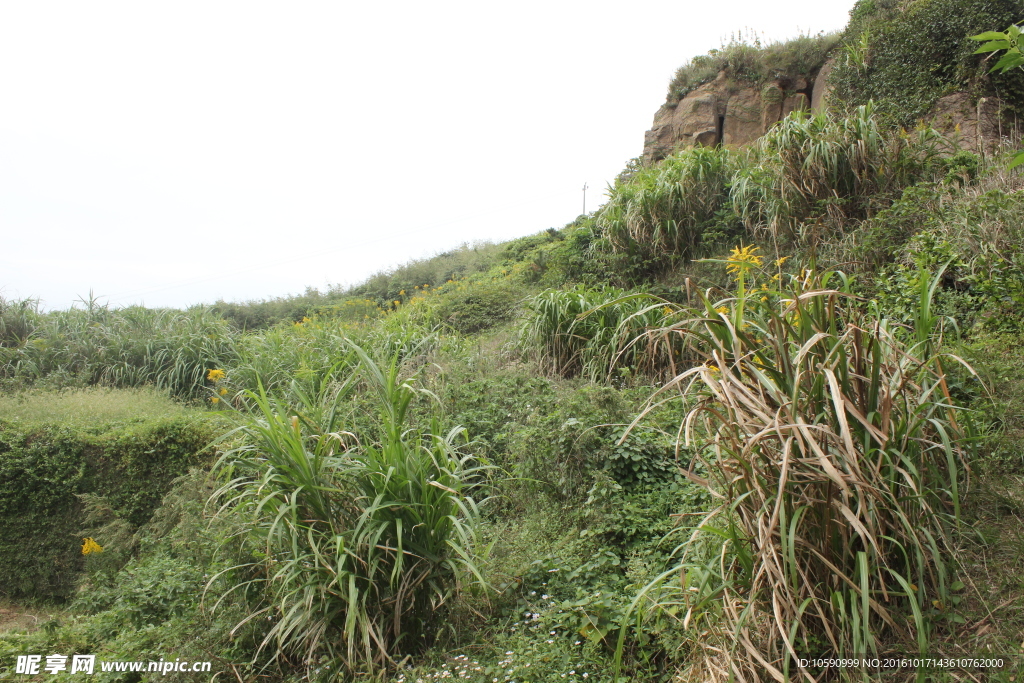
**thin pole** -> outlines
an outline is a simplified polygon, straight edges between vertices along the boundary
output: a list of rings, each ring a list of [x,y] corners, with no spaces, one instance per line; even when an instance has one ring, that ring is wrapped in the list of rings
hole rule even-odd
[[[585,183],[583,187],[583,215],[586,215],[586,196],[587,184]]]

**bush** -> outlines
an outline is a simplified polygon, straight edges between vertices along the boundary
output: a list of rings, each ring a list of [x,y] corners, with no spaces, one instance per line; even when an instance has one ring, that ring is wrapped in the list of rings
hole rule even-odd
[[[360,378],[375,397],[380,419],[376,436],[342,431],[345,416],[339,412],[353,383],[325,397],[326,422],[290,410],[284,414],[263,394],[249,396],[258,411],[244,430],[250,441],[222,458],[231,481],[221,493],[233,497],[226,513],[238,517],[250,530],[245,541],[260,565],[255,582],[263,584],[271,627],[263,646],[274,642],[278,657],[295,655],[309,671],[322,666],[349,672],[393,666],[395,654],[423,649],[435,632],[436,622],[464,575],[480,577],[473,564],[475,504],[469,495],[479,468],[457,449],[458,429],[442,435],[436,422],[432,434],[407,429],[408,409],[417,392],[410,379],[401,379],[398,355],[381,368],[359,347],[352,347],[362,363]],[[241,566],[235,570],[251,578],[253,571]]]
[[[950,528],[959,522],[959,481],[969,442],[945,384],[944,359],[934,353],[936,318],[929,308],[936,281],[922,283],[913,329],[901,330],[886,319],[873,319],[850,301],[848,282],[838,273],[803,273],[782,286],[757,287],[759,257],[739,249],[729,263],[738,279],[737,297],[724,305],[707,301],[684,330],[706,361],[679,375],[665,390],[680,389],[690,411],[682,428],[686,445],[699,447],[704,470],[687,474],[723,502],[702,524],[701,531],[724,545],[704,562],[691,555],[672,575],[683,576],[674,593],[648,598],[655,614],[662,608],[687,612],[687,621],[725,624],[719,633],[701,641],[708,670],[721,665],[744,677],[770,675],[780,681],[803,669],[795,660],[810,653],[841,657],[853,653],[879,653],[886,642],[903,641],[926,653],[933,621],[947,618],[957,585],[949,578]],[[655,581],[650,590],[664,590],[665,581]]]
[[[510,320],[518,303],[515,289],[508,280],[469,280],[463,287],[445,293],[436,307],[436,314],[441,323],[460,334],[475,334]]]
[[[82,566],[82,539],[79,535],[85,523],[80,495],[90,493],[103,497],[114,511],[134,529],[146,523],[173,479],[201,460],[205,449],[213,436],[208,424],[189,418],[167,418],[138,423],[123,423],[91,427],[33,426],[23,429],[9,423],[0,423],[0,514],[6,521],[0,541],[0,595],[10,598],[38,600],[65,600],[73,594]],[[102,546],[106,541],[103,537],[95,539]]]
[[[733,206],[749,228],[782,244],[802,243],[814,248],[823,240],[843,231],[887,206],[905,187],[918,181],[931,166],[931,160],[936,156],[938,134],[927,128],[912,135],[889,132],[882,128],[870,105],[864,105],[848,118],[834,118],[823,111],[813,115],[796,111],[759,140],[752,155],[737,173],[732,188]]]
[[[652,272],[657,272],[683,260],[693,258],[700,254],[705,231],[719,223],[720,212],[728,203],[728,185],[734,169],[731,153],[725,148],[696,147],[672,155],[659,164],[640,171],[627,182],[615,186],[609,192],[609,200],[596,215],[596,224],[607,236],[614,250],[630,254],[634,259],[647,263]]]
[[[1024,111],[1024,81],[1016,74],[985,76],[987,69],[983,56],[973,54],[979,45],[968,38],[985,31],[999,30],[1021,19],[1021,8],[1018,0],[934,0],[896,3],[877,0],[859,0],[851,13],[851,21],[841,37],[847,46],[829,77],[833,90],[833,99],[853,108],[874,101],[879,111],[896,124],[910,127],[929,113],[940,96],[960,90],[972,90],[976,96],[997,94],[1021,115]]]

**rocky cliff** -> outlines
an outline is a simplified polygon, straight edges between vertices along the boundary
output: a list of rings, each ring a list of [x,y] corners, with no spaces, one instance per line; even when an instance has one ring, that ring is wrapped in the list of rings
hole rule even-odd
[[[657,162],[679,149],[697,145],[710,146],[718,145],[741,146],[754,142],[773,125],[797,110],[818,110],[827,106],[829,88],[828,75],[834,63],[830,59],[814,77],[780,78],[763,86],[734,82],[723,72],[713,81],[695,89],[676,103],[663,105],[655,115],[652,128],[646,132],[643,156],[645,164]],[[1006,139],[1020,139],[1020,122],[1006,111],[1001,101],[994,97],[976,97],[966,92],[955,92],[939,99],[925,121],[947,136],[958,148],[980,153],[991,153]]]
[[[646,132],[643,159],[648,164],[659,161],[678,149],[696,145],[709,146],[720,144],[738,146],[749,144],[759,138],[773,125],[794,111],[823,106],[826,76],[831,64],[827,62],[815,77],[779,78],[763,86],[733,81],[723,70],[714,81],[697,88],[674,104],[666,103],[656,113],[652,129]]]
[[[1024,73],[992,74],[987,57],[975,54],[978,43],[968,37],[985,31],[1000,30],[1020,20],[1021,0],[857,0],[843,33],[794,38],[784,43],[770,43],[734,41],[682,65],[670,85],[667,101],[658,111],[645,138],[643,160],[649,165],[679,149],[699,145],[743,146],[753,142],[794,110],[830,108],[842,111],[871,102],[892,124],[910,128],[922,121],[940,130],[959,148],[987,154],[1005,142],[1018,140],[1024,123]]]

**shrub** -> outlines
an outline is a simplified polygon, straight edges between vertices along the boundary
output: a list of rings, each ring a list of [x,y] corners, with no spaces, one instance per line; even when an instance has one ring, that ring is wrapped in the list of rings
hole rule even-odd
[[[860,0],[851,13],[851,20],[842,37],[848,49],[839,59],[828,80],[834,89],[832,99],[853,107],[875,101],[879,111],[895,123],[909,127],[928,114],[940,96],[960,90],[971,90],[977,95],[997,94],[1020,114],[1024,113],[1024,83],[1018,74],[985,76],[986,67],[982,56],[973,54],[978,46],[969,36],[1002,28],[1020,20],[1021,8],[1018,0],[930,0],[926,2],[882,2],[874,0]]]
[[[0,424],[0,515],[5,521],[0,546],[0,595],[10,598],[41,600],[64,600],[73,593],[82,565],[82,540],[78,535],[85,523],[80,495],[89,493],[103,497],[116,514],[135,530],[147,521],[175,477],[199,462],[212,434],[207,424],[184,416],[138,423],[80,426],[30,426],[24,429],[10,424]],[[95,539],[101,546],[107,542],[103,537]]]
[[[968,442],[946,385],[930,302],[937,282],[924,283],[913,330],[902,331],[885,319],[873,319],[849,301],[848,284],[839,273],[803,273],[781,288],[759,289],[754,281],[759,260],[750,250],[736,253],[730,263],[739,280],[737,297],[725,305],[707,301],[692,322],[679,324],[706,361],[680,374],[665,390],[680,390],[690,410],[682,426],[686,445],[706,444],[699,453],[705,469],[687,475],[723,502],[692,537],[710,534],[723,545],[703,562],[695,551],[673,574],[683,576],[676,593],[647,598],[684,616],[683,625],[702,629],[722,618],[720,637],[700,638],[707,666],[723,666],[740,677],[768,675],[782,681],[795,671],[815,675],[794,661],[811,653],[838,656],[880,652],[887,640],[915,641],[918,651],[927,652],[931,622],[947,616],[956,586],[948,575],[949,529],[959,518],[959,478]],[[648,587],[655,592],[665,590],[662,579]]]
[[[759,140],[752,156],[738,171],[732,187],[732,205],[750,229],[784,244],[798,242],[814,247],[834,232],[840,232],[888,205],[903,188],[919,180],[936,154],[938,134],[929,129],[922,129],[913,134],[887,132],[879,125],[872,106],[864,105],[848,118],[834,118],[824,112],[813,114],[795,112]]]
[[[460,429],[441,436],[436,422],[432,434],[407,429],[408,409],[417,392],[410,379],[401,379],[397,354],[381,368],[360,347],[353,347],[361,362],[361,379],[377,400],[381,424],[375,439],[342,431],[340,409],[349,393],[344,389],[327,397],[330,422],[321,424],[304,414],[283,415],[264,393],[249,395],[258,413],[242,430],[251,440],[221,459],[231,481],[222,493],[234,496],[225,510],[246,520],[250,529],[246,542],[260,563],[256,581],[263,582],[267,604],[263,609],[274,622],[261,648],[273,643],[279,656],[296,655],[309,670],[322,664],[343,671],[375,669],[395,663],[394,654],[418,650],[428,643],[439,616],[465,573],[473,574],[475,504],[469,494],[478,469],[457,447]]]
[[[596,216],[597,226],[604,231],[615,251],[628,253],[643,261],[650,262],[653,270],[663,269],[681,260],[699,256],[705,230],[716,224],[721,209],[727,205],[728,195],[727,187],[733,172],[733,165],[729,150],[722,148],[696,147],[675,154],[657,165],[641,170],[632,179],[609,190],[609,200]]]
[[[474,334],[508,321],[518,303],[514,288],[508,280],[492,280],[486,281],[476,280],[467,282],[464,288],[446,292],[436,307],[436,314],[441,323],[460,334]]]

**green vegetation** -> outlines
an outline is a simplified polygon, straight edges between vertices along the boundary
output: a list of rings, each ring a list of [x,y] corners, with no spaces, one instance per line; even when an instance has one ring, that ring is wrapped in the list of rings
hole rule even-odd
[[[640,170],[627,182],[618,184],[609,190],[609,200],[598,214],[597,225],[607,236],[616,251],[628,253],[632,258],[650,266],[653,271],[670,267],[681,259],[691,259],[701,254],[709,233],[719,227],[729,226],[732,211],[722,211],[728,200],[728,189],[735,167],[728,151],[723,148],[698,147],[685,154],[672,155],[659,165]]]
[[[1018,0],[859,0],[851,13],[851,20],[842,36],[845,48],[839,55],[829,81],[835,85],[834,98],[852,107],[874,102],[880,111],[900,125],[911,127],[929,112],[939,97],[958,91],[968,91],[977,96],[997,95],[1020,117],[1024,112],[1024,82],[1020,77],[1008,74],[982,78],[989,67],[975,52],[978,45],[969,36],[1010,25],[1021,20],[1021,8]]]
[[[755,146],[753,159],[738,173],[732,184],[732,198],[735,211],[754,232],[765,231],[777,242],[783,245],[798,241],[813,247],[827,235],[841,235],[847,228],[885,207],[903,188],[924,178],[930,162],[937,153],[935,132],[924,128],[912,136],[880,128],[871,105],[859,108],[847,118],[835,118],[824,112],[811,115],[798,112],[770,130]]]
[[[25,424],[0,420],[0,506],[4,519],[4,533],[0,540],[0,596],[34,600],[68,599],[74,593],[82,566],[82,538],[90,536],[85,508],[101,506],[135,530],[148,520],[175,478],[203,461],[202,453],[215,433],[212,428],[190,416],[171,418],[135,418],[121,422]],[[121,548],[125,561],[130,555],[131,548]]]
[[[990,68],[990,73],[997,72],[1005,74],[1019,68],[1024,69],[1024,54],[1021,49],[1021,35],[1024,28],[1011,24],[1004,33],[990,31],[970,38],[984,43],[975,51],[975,54],[1005,51],[996,63]],[[1019,151],[1007,168],[1013,169],[1024,162],[1024,151]]]
[[[362,364],[359,378],[368,383],[380,409],[379,432],[371,443],[361,444],[356,435],[338,432],[355,378],[312,400],[328,405],[315,405],[310,412],[289,417],[264,394],[250,396],[257,408],[255,422],[243,427],[249,439],[220,460],[231,482],[221,491],[232,510],[245,510],[250,517],[245,543],[253,556],[263,558],[257,571],[265,585],[267,611],[280,615],[262,643],[275,645],[277,657],[296,656],[306,667],[356,671],[396,665],[396,654],[420,650],[433,636],[430,625],[452,596],[456,578],[466,572],[482,581],[472,559],[476,506],[469,494],[480,473],[471,456],[458,452],[459,429],[443,434],[408,431],[408,411],[417,391],[411,378],[401,378],[397,354],[381,368],[360,347],[352,347]],[[228,571],[255,570],[245,565]]]
[[[719,48],[708,53],[694,58],[679,68],[669,86],[667,104],[673,105],[699,86],[711,82],[723,71],[735,80],[759,84],[782,77],[791,80],[802,77],[814,77],[829,54],[840,43],[840,37],[835,34],[804,35],[787,41],[763,44],[756,33],[750,36],[740,33]]]
[[[777,279],[758,273],[761,259],[750,249],[736,251],[728,262],[737,279],[736,297],[723,305],[704,299],[702,311],[679,311],[687,322],[675,326],[704,361],[679,374],[663,391],[678,387],[692,407],[686,418],[685,444],[694,448],[700,474],[688,472],[689,478],[714,492],[721,505],[709,513],[699,531],[723,542],[719,553],[708,559],[690,558],[679,567],[685,579],[662,586],[646,612],[683,605],[691,619],[715,624],[694,667],[708,671],[719,665],[738,674],[789,676],[795,659],[812,657],[828,641],[839,654],[878,653],[888,639],[914,643],[922,654],[927,653],[930,623],[951,600],[949,571],[950,535],[960,520],[958,481],[969,447],[949,396],[941,357],[934,355],[936,318],[928,309],[934,283],[923,282],[914,328],[902,329],[855,306],[843,273],[805,274]],[[896,613],[913,614],[909,630]],[[687,545],[688,551],[703,540],[695,533]],[[754,607],[771,602],[772,612]],[[736,641],[730,634],[749,633]]]
[[[1011,664],[1002,670],[900,671],[919,680],[1019,680],[1024,612],[1022,558],[1024,388],[1018,351],[1024,334],[1024,182],[1003,158],[979,157],[924,127],[907,133],[878,105],[854,100],[849,112],[791,116],[749,150],[693,149],[644,169],[631,164],[611,189],[605,207],[566,226],[500,244],[466,246],[374,276],[351,289],[181,311],[84,305],[44,314],[31,300],[0,302],[0,511],[0,604],[51,615],[38,628],[0,615],[0,677],[10,677],[18,654],[89,653],[108,660],[183,657],[212,661],[217,681],[545,681],[872,680],[875,671],[801,665],[801,658],[922,653],[952,657],[999,654]],[[952,0],[857,5],[846,51],[876,70],[900,17],[928,17]],[[738,45],[727,49],[730,68],[758,79],[778,68],[803,73],[832,46],[829,38],[767,48],[744,70]],[[135,682],[137,674],[99,672],[99,680]]]

